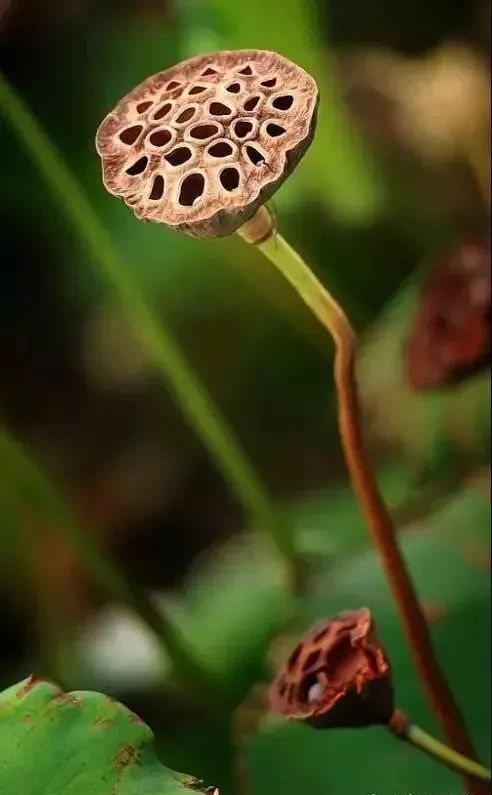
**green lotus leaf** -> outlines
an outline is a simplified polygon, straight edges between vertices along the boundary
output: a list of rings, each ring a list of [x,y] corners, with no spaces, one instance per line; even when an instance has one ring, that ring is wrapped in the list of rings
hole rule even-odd
[[[0,794],[5,795],[184,795],[194,792],[219,793],[214,787],[202,788],[195,778],[169,770],[160,763],[155,752],[153,733],[141,719],[121,704],[100,693],[90,692],[64,692],[55,684],[33,676],[0,693]]]

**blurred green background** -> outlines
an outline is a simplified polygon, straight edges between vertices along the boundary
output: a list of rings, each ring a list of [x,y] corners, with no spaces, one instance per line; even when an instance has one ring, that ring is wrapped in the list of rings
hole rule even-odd
[[[80,229],[80,219],[58,201],[0,106],[2,248],[0,258],[0,416],[3,426],[29,448],[40,466],[120,568],[166,605],[192,648],[220,685],[216,706],[204,705],[176,679],[150,633],[126,607],[105,598],[65,537],[65,527],[34,498],[30,484],[16,475],[6,447],[0,458],[0,679],[2,688],[33,670],[53,677],[69,688],[97,688],[116,695],[140,713],[156,733],[163,762],[221,786],[221,793],[251,794],[458,792],[457,778],[388,737],[382,729],[319,734],[303,726],[258,722],[253,689],[268,680],[270,643],[287,627],[292,632],[342,608],[371,607],[392,658],[399,705],[430,730],[438,731],[425,704],[383,577],[349,486],[337,434],[331,343],[270,265],[238,239],[196,240],[136,220],[128,208],[104,192],[94,143],[96,127],[119,98],[147,76],[199,52],[242,47],[273,48],[313,73],[321,90],[319,125],[312,148],[273,201],[278,225],[344,306],[361,336],[359,371],[367,436],[378,473],[431,624],[437,650],[484,760],[489,748],[489,380],[486,372],[430,393],[413,393],[405,378],[405,342],[419,296],[418,285],[443,250],[485,233],[490,207],[482,189],[489,172],[489,2],[435,0],[330,0],[251,0],[245,5],[219,0],[0,0],[0,68],[44,129],[84,191],[141,295],[175,338],[234,430],[310,571],[307,593],[295,604],[284,592],[279,564],[260,527],[253,527],[152,364]]]

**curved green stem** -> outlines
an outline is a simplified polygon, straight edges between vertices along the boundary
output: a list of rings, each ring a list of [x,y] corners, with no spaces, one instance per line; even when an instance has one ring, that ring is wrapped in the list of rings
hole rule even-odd
[[[201,694],[217,690],[217,684],[211,675],[195,658],[174,622],[162,610],[157,608],[147,593],[122,573],[99,543],[95,533],[87,530],[53,484],[19,442],[14,439],[0,426],[0,466],[2,481],[10,480],[12,489],[16,489],[20,494],[21,499],[15,500],[13,495],[12,504],[16,504],[17,510],[30,511],[34,505],[50,523],[50,529],[59,533],[98,587],[110,597],[126,605],[138,615],[144,624],[153,631],[178,676],[199,690]]]
[[[410,722],[403,713],[397,710],[389,725],[390,730],[393,734],[432,757],[438,762],[457,772],[481,781],[491,782],[491,771],[484,766],[455,751],[426,732],[418,726]]]
[[[183,413],[210,454],[230,487],[244,507],[254,528],[269,535],[285,563],[290,579],[294,580],[296,560],[292,538],[279,519],[267,493],[229,426],[186,361],[172,336],[155,316],[140,293],[83,191],[44,131],[4,76],[0,72],[0,108],[52,191],[53,195],[81,238],[88,248],[127,314],[140,341],[150,355],[156,369],[166,378]]]
[[[418,748],[457,772],[471,775],[473,777],[486,781],[491,781],[491,771],[484,766],[460,754],[436,739],[414,724],[410,724],[406,738],[409,743]]]

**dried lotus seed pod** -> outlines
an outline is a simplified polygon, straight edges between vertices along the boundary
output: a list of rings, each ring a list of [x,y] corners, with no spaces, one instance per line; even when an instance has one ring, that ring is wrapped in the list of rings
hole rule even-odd
[[[220,52],[194,57],[149,78],[124,97],[102,122],[97,133],[96,146],[102,162],[104,184],[109,192],[124,199],[138,218],[162,223],[195,236],[214,237],[232,234],[272,195],[291,172],[310,144],[314,132],[318,94],[316,83],[303,69],[274,52],[254,50]]]
[[[315,728],[356,727],[389,722],[394,710],[393,689],[389,664],[386,653],[379,641],[371,613],[366,607],[358,610],[342,611],[331,619],[317,624],[302,637],[282,667],[270,690],[270,705],[272,710],[289,719],[307,722]]]

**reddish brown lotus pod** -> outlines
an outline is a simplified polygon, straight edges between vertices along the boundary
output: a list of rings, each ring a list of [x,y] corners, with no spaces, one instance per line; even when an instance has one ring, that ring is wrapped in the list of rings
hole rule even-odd
[[[313,137],[318,93],[316,83],[303,69],[276,53],[258,50],[221,51],[193,58],[149,78],[124,97],[102,123],[97,133],[96,148],[102,159],[104,183],[109,192],[124,199],[138,218],[160,222],[196,236],[220,236],[232,233],[254,214],[257,208],[268,199],[291,172],[308,147]]]
[[[430,279],[423,287],[419,304],[411,328],[406,349],[406,363],[409,382],[415,390],[425,390],[458,382],[490,364],[491,347],[490,310],[491,276],[489,247],[483,242],[466,242],[440,260]]]
[[[386,655],[379,643],[370,611],[364,607],[359,610],[341,612],[331,619],[318,624],[303,636],[280,671],[270,690],[270,703],[272,710],[288,718],[306,722],[317,728],[351,727],[387,723],[393,713],[394,707],[390,668]]]

